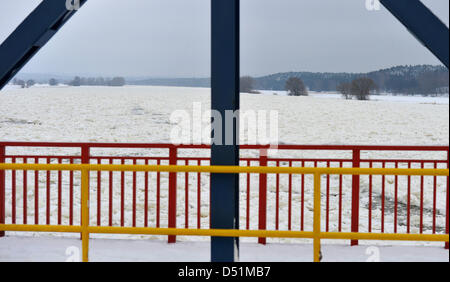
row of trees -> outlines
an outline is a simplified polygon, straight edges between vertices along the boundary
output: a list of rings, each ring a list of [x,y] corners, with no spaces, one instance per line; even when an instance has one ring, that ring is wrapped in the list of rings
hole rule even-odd
[[[19,79],[14,78],[12,83],[14,84],[12,85],[17,85],[21,87],[22,88],[28,88],[36,84],[34,80],[31,79],[26,81]]]
[[[68,85],[73,86],[84,86],[82,85],[91,86],[124,86],[126,83],[125,78],[121,77],[107,78],[100,77],[96,78],[87,78],[76,76],[74,79],[67,83]],[[14,78],[12,82],[13,85],[18,85],[22,88],[29,88],[37,83],[31,79],[26,81],[19,79]],[[58,79],[52,78],[48,82],[50,86],[57,86],[59,83]]]
[[[342,94],[345,99],[351,99],[355,98],[358,100],[369,100],[372,93],[378,89],[377,85],[375,83],[372,79],[366,77],[362,77],[353,80],[352,82],[343,82],[337,86],[337,91]]]
[[[364,75],[374,80],[380,90],[384,92],[405,94],[412,95],[435,95],[446,94],[448,93],[449,79],[449,73],[447,68],[443,66],[437,66],[422,65],[418,66],[400,66],[374,72]]]
[[[337,87],[337,91],[346,99],[369,100],[371,94],[378,90],[378,86],[371,78],[365,77],[361,77],[353,80],[354,81],[340,83]],[[289,96],[308,96],[308,90],[305,84],[301,78],[297,77],[289,77],[286,81],[285,85],[285,89],[288,93]],[[245,76],[240,79],[240,88],[241,92],[246,93],[258,93],[253,89],[254,83],[254,79],[249,76]]]
[[[68,83],[68,85],[73,86],[124,86],[126,83],[125,78],[121,77],[115,77],[111,79],[110,78],[96,77],[98,78],[91,77],[87,78],[76,76],[73,80]]]
[[[288,95],[293,96],[306,96],[308,95],[308,91],[304,83],[301,78],[295,77],[291,77],[286,81],[285,86],[286,91],[288,91]],[[254,79],[250,76],[245,76],[240,78],[240,92],[244,93],[248,93],[259,94],[259,92],[255,91],[254,88]]]
[[[255,88],[263,90],[284,90],[286,81],[291,77],[300,77],[303,81],[310,91],[325,92],[335,91],[337,86],[343,82],[351,82],[355,79],[362,77],[366,77],[372,79],[378,87],[379,91],[393,94],[432,95],[448,94],[449,84],[449,70],[444,66],[419,65],[417,66],[399,66],[367,73],[323,73],[301,72],[289,72],[273,74],[261,77],[255,78]]]

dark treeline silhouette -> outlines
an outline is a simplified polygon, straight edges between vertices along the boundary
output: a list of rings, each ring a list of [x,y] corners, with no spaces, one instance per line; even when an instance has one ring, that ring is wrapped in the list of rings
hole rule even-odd
[[[351,83],[353,80],[366,77],[372,79],[377,86],[379,93],[387,93],[405,95],[422,95],[433,96],[449,93],[449,71],[443,66],[421,65],[415,66],[399,66],[367,73],[326,73],[296,72],[280,73],[259,77],[251,77],[247,76],[241,78],[241,88],[242,92],[256,93],[256,90],[278,90],[282,91],[286,89],[286,83],[290,77],[299,78],[303,81],[305,87],[310,91],[323,92],[332,92],[336,91],[337,87],[343,83]],[[130,78],[127,82],[123,77],[108,78],[98,77],[77,77],[70,80],[59,78],[61,83],[76,86],[86,85],[111,86],[122,86],[126,84],[139,85],[171,86],[188,87],[210,87],[210,78],[162,78],[134,79]],[[17,79],[12,83],[27,87],[27,79]],[[52,86],[47,77],[47,81],[35,80],[39,83],[48,83]]]
[[[61,82],[63,84],[66,84],[70,86],[122,86],[126,85],[126,81],[124,77],[115,77],[111,78],[97,77],[83,77],[77,76],[69,81]],[[18,85],[22,88],[27,88],[32,86],[36,84],[36,82],[34,79],[30,79],[26,80],[18,78],[14,78],[11,83],[14,85]],[[58,80],[54,78],[50,78],[47,83],[51,86],[56,86],[60,84]],[[46,83],[46,81],[42,80],[38,80],[38,83]]]
[[[36,84],[36,82],[34,80],[30,79],[26,81],[19,79],[14,78],[12,82],[13,85],[17,85],[21,87],[22,88],[28,88]]]
[[[259,77],[253,77],[253,89],[262,90],[285,90],[286,81],[292,77],[300,77],[309,91],[326,92],[336,91],[337,86],[345,82],[351,82],[357,78],[366,77],[372,79],[378,87],[379,92],[385,92],[395,94],[413,94],[432,95],[447,94],[449,91],[449,71],[443,66],[421,65],[414,66],[399,66],[366,73],[324,73],[302,72],[292,72],[280,73]],[[210,87],[210,78],[149,78],[147,79],[130,81],[129,84],[140,85],[171,86],[188,87]]]
[[[97,78],[92,77],[88,77],[88,78],[76,76],[73,80],[68,83],[68,85],[73,86],[123,86],[127,83],[123,77],[115,77],[111,79],[110,78],[96,77]]]
[[[280,73],[262,77],[255,78],[255,88],[265,90],[284,90],[286,81],[292,77],[296,77],[301,78],[309,90],[318,92],[327,91],[336,91],[339,84],[351,82],[356,79],[364,77],[372,79],[377,86],[379,91],[395,94],[408,94],[415,95],[419,94],[426,95],[436,95],[449,93],[449,72],[445,67],[441,66],[420,65],[418,66],[400,66],[368,73],[321,73],[299,72]]]

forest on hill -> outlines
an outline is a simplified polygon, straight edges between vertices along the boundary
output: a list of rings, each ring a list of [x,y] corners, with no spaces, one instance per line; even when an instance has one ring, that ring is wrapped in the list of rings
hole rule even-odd
[[[449,71],[443,66],[419,65],[414,66],[398,66],[366,73],[328,73],[306,72],[288,72],[280,73],[259,77],[254,77],[254,89],[263,90],[285,90],[285,85],[287,80],[292,77],[301,78],[306,86],[311,91],[324,92],[335,91],[338,85],[344,82],[349,82],[361,77],[367,77],[372,79],[377,86],[379,91],[396,94],[420,94],[424,95],[445,94],[449,93]],[[140,80],[127,80],[129,84],[140,85],[174,86],[189,87],[210,87],[210,78],[151,78]]]

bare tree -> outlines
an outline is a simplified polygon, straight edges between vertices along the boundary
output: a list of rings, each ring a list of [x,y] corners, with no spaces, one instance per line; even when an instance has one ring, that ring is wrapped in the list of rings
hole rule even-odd
[[[342,94],[343,97],[348,100],[351,99],[352,99],[352,95],[351,91],[352,87],[352,84],[348,82],[342,82],[344,83],[340,83],[337,87],[337,91]]]
[[[108,84],[110,86],[117,86],[115,87],[124,86],[126,83],[125,78],[123,77],[115,77],[109,81]]]
[[[259,92],[254,91],[254,79],[250,76],[244,76],[240,78],[240,92],[245,93],[251,93],[255,94]]]
[[[25,88],[26,87],[26,83],[25,81],[20,79],[14,78],[13,83],[13,85],[17,85],[21,87],[21,88]]]
[[[26,84],[26,88],[33,87],[31,86],[35,85],[35,81],[31,79],[27,81]]]
[[[26,86],[26,82],[24,80],[18,79],[17,82],[17,86],[18,84],[21,88],[25,88]]]
[[[351,94],[359,100],[369,100],[371,92],[377,89],[377,85],[375,83],[372,79],[365,77],[354,79],[351,85]]]
[[[307,96],[308,94],[308,92],[303,81],[300,78],[296,77],[291,77],[286,81],[285,88],[288,92],[288,95],[293,96]]]
[[[81,80],[82,79],[78,76],[76,76],[73,80],[68,83],[68,85],[73,86],[80,86],[82,85]]]
[[[49,84],[50,86],[54,86],[58,85],[58,81],[56,79],[52,78],[49,80]]]

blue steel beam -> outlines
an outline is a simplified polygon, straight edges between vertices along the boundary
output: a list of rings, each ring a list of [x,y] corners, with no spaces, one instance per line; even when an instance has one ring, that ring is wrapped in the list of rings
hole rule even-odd
[[[77,11],[76,9],[69,10],[66,4],[66,0],[43,0],[36,8],[15,30],[0,46],[0,91],[28,62],[57,32]],[[85,4],[88,0],[80,0],[80,7]]]
[[[429,50],[449,69],[449,28],[419,0],[380,0],[383,5]]]
[[[212,132],[211,165],[239,165],[239,116],[226,128],[226,113],[238,111],[240,106],[239,83],[240,54],[239,49],[239,23],[239,0],[211,0],[211,37],[211,65],[211,84],[212,90],[211,103],[212,111],[219,113],[222,119],[213,121],[222,125],[220,132]],[[211,174],[211,227],[221,229],[239,229],[239,174]],[[239,238],[227,238],[211,237],[211,262],[233,262],[239,259]],[[213,134],[221,134],[220,138]]]

